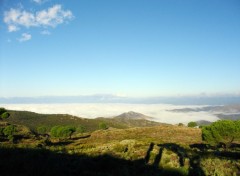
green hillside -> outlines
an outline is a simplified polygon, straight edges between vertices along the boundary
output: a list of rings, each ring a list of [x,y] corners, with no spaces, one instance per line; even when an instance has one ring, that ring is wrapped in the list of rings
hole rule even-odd
[[[11,117],[0,120],[0,159],[0,175],[69,175],[98,176],[102,175],[115,176],[156,176],[163,175],[167,176],[172,175],[192,176],[221,175],[238,175],[240,172],[240,141],[234,141],[233,145],[227,149],[220,145],[212,146],[202,140],[202,130],[198,128],[191,128],[182,126],[162,124],[148,121],[145,119],[139,119],[139,115],[132,118],[125,114],[109,119],[104,118],[90,119],[85,119],[67,115],[46,115],[23,111],[9,111]],[[51,133],[45,134],[38,134],[32,130],[40,126],[45,125],[49,127],[59,125],[65,126],[70,125],[77,126],[81,124],[92,130],[84,133],[75,131],[71,137],[67,137],[55,136]],[[108,124],[109,128],[104,130],[98,130],[98,122],[104,122]],[[12,127],[16,128],[12,134],[6,134],[6,129]]]
[[[81,118],[74,116],[66,114],[40,114],[32,112],[24,111],[13,111],[9,110],[10,116],[6,121],[13,124],[24,125],[35,131],[40,126],[47,126],[49,129],[54,126],[59,125],[69,125],[77,127],[80,125],[84,126],[88,132],[90,132],[98,129],[99,127],[99,123],[102,122],[106,123],[108,127],[114,128],[118,128],[122,129],[132,127],[139,127],[156,126],[160,124],[160,123],[150,121],[143,119],[135,119],[127,121],[127,122],[118,118],[103,118],[89,119]]]

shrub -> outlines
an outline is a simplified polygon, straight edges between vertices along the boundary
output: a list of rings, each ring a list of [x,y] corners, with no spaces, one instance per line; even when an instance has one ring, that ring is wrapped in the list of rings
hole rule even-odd
[[[108,129],[107,128],[107,127],[106,123],[102,122],[100,123],[99,124],[99,129],[104,130]]]
[[[51,130],[50,132],[52,137],[61,138],[65,138],[69,137],[71,139],[72,134],[76,131],[76,128],[71,126],[54,126]]]
[[[4,108],[0,108],[0,115],[1,115],[6,112],[8,111]]]
[[[188,125],[188,127],[196,127],[197,125],[197,123],[195,122],[189,122]]]
[[[240,139],[240,121],[222,120],[215,122],[208,126],[203,127],[202,130],[202,136],[203,140],[211,144],[215,145],[221,142],[225,144],[226,146],[231,145],[232,142],[237,139]]]
[[[183,123],[179,123],[178,126],[184,126],[184,124]]]
[[[47,132],[47,127],[45,126],[41,126],[37,128],[37,130],[38,134],[46,134]]]
[[[6,119],[11,115],[7,112],[4,112],[1,116],[2,119]]]
[[[11,141],[15,140],[14,139],[14,136],[13,136],[16,131],[16,129],[14,125],[10,125],[6,127],[5,127],[3,131],[3,133],[6,137],[7,135],[7,138]]]
[[[0,108],[0,119],[7,119],[10,115],[5,108]]]

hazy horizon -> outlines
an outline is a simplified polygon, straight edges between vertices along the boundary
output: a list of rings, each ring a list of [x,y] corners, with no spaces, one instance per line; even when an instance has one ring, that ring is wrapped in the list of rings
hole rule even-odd
[[[175,96],[167,97],[169,96],[155,97],[130,97],[122,96],[107,94],[98,94],[96,95],[71,96],[51,96],[29,97],[0,97],[0,104],[54,104],[58,103],[62,104],[73,103],[99,103],[97,104],[106,103],[112,103],[133,104],[160,104],[183,105],[221,105],[240,104],[240,95],[212,95],[179,96]]]
[[[100,117],[105,117],[107,118],[119,115],[126,112],[132,111],[146,115],[153,118],[149,119],[150,120],[165,123],[173,124],[182,123],[186,124],[191,121],[196,121],[200,120],[213,121],[220,120],[213,112],[195,112],[181,113],[171,112],[170,110],[181,108],[200,108],[206,106],[187,106],[160,104],[119,104],[115,103],[113,104],[109,103],[105,104],[93,104],[95,103],[81,104],[73,103],[71,104],[4,104],[6,105],[0,104],[1,106],[8,109],[13,110],[29,111],[38,113],[47,114],[67,114],[79,117],[86,118],[91,118],[89,119]]]

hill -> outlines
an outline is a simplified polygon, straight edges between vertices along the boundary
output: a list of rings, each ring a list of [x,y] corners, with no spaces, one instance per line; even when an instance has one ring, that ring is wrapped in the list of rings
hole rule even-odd
[[[124,113],[119,115],[113,118],[117,119],[128,120],[132,119],[130,120],[137,119],[143,119],[148,120],[153,118],[148,116],[147,116],[143,114],[131,111]]]
[[[49,129],[54,126],[59,125],[69,125],[77,127],[81,125],[85,127],[88,132],[93,131],[99,129],[99,123],[102,122],[106,123],[108,127],[122,129],[132,127],[140,127],[153,126],[160,125],[160,123],[147,120],[143,119],[129,118],[129,120],[120,118],[105,118],[87,119],[74,116],[66,114],[40,114],[32,112],[26,111],[15,111],[9,110],[10,116],[6,121],[13,124],[23,125],[26,126],[32,130],[36,131],[36,129],[40,126],[47,126]],[[140,116],[144,117],[144,114]]]
[[[197,125],[200,126],[210,125],[212,122],[204,120],[198,120],[200,121],[196,121]]]

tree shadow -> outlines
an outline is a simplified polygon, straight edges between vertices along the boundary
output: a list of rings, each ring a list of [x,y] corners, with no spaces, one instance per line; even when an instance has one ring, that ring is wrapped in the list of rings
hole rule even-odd
[[[46,144],[49,146],[61,146],[68,145],[74,142],[72,141],[65,141],[51,142],[50,141]]]
[[[173,152],[177,154],[179,158],[179,163],[182,168],[184,166],[185,158],[188,157],[187,151],[182,147],[174,143],[166,143],[164,144],[159,144],[157,145],[161,148],[164,148]]]
[[[154,143],[150,143],[149,148],[148,148],[144,161],[145,159],[145,163],[148,163],[150,159],[150,155],[152,150],[153,150],[154,146]]]
[[[1,176],[22,175],[48,176],[52,175],[65,176],[72,176],[70,175],[79,176],[77,175],[86,176],[143,176],[174,175],[182,175],[176,171],[165,169],[160,169],[150,165],[146,165],[143,160],[139,160],[133,161],[121,159],[110,155],[105,155],[97,156],[93,157],[85,155],[72,155],[65,153],[59,153],[43,149],[31,149],[9,148],[0,148],[0,170]]]
[[[70,138],[73,140],[85,139],[91,137],[90,133],[89,135],[82,136],[74,137]]]
[[[169,150],[178,155],[179,161],[179,165],[182,167],[184,167],[185,162],[185,158],[187,158],[190,160],[189,175],[205,176],[205,175],[201,167],[200,166],[200,159],[199,155],[193,155],[193,156],[188,154],[189,152],[189,151],[182,147],[174,143],[163,143],[165,144],[161,144],[155,145],[159,147],[159,149],[158,153],[155,158],[153,164],[154,167],[159,167],[160,162],[161,162],[163,151],[165,149]],[[155,144],[153,143],[151,143],[146,154],[145,161],[147,163],[149,162],[150,154],[153,149]]]

